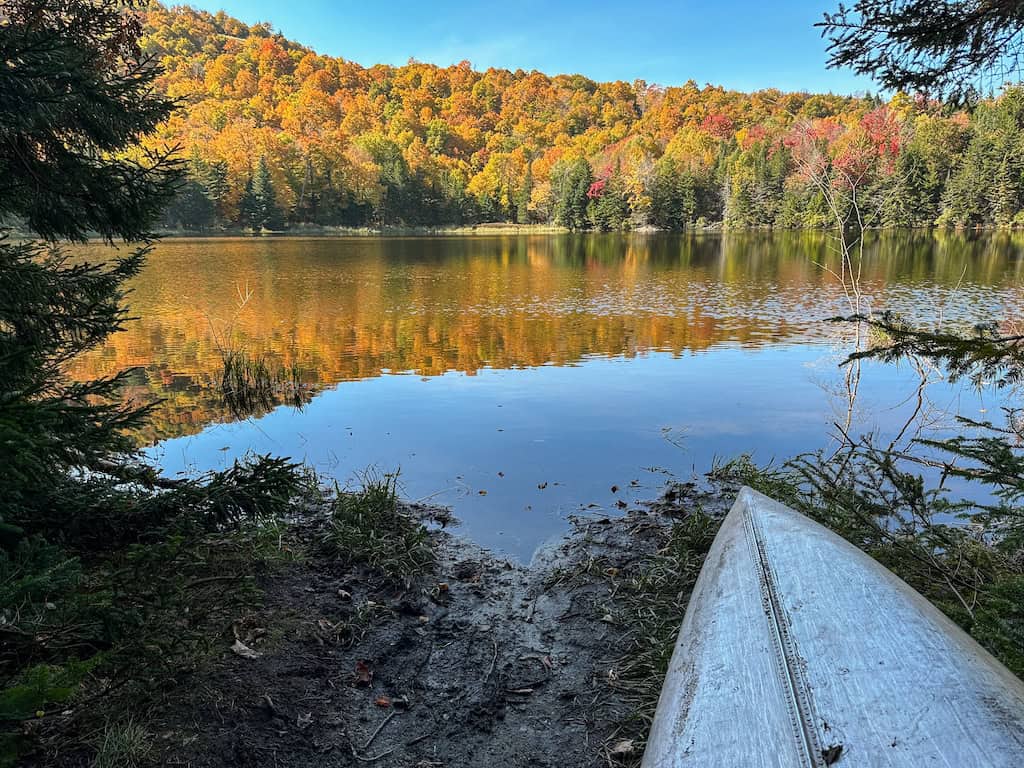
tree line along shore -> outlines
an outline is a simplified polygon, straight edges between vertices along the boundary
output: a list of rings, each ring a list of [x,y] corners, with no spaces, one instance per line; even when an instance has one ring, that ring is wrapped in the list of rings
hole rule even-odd
[[[965,108],[925,97],[788,93],[772,89],[746,94],[690,82],[674,88],[642,82],[597,82],[581,76],[495,69],[477,71],[467,62],[445,68],[413,61],[403,66],[363,66],[345,59],[321,55],[274,32],[270,25],[247,25],[227,15],[153,4],[142,16],[141,49],[165,70],[154,85],[179,107],[147,141],[152,147],[177,145],[186,161],[187,176],[160,223],[169,230],[282,230],[314,226],[357,228],[426,228],[494,223],[555,225],[570,230],[677,229],[715,225],[736,228],[831,227],[835,218],[820,182],[856,184],[863,224],[875,226],[1010,226],[1024,222],[1024,93],[1011,87]]]

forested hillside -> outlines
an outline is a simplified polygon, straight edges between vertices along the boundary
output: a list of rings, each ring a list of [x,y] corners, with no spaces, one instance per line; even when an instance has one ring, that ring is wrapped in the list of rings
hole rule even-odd
[[[166,226],[193,229],[236,227],[276,230],[302,224],[342,226],[418,226],[501,221],[611,230],[645,225],[671,229],[720,221],[730,227],[809,227],[830,225],[834,219],[822,190],[838,184],[854,190],[868,224],[884,226],[943,224],[1024,224],[1024,91],[1011,89],[967,112],[899,94],[888,101],[768,90],[746,95],[712,86],[659,87],[641,81],[600,83],[580,76],[494,69],[478,72],[467,62],[444,68],[413,61],[402,67],[363,65],[318,54],[273,32],[269,25],[248,26],[228,16],[154,5],[145,14],[144,48],[166,69],[159,86],[183,105],[156,140],[180,144],[190,166],[189,180],[166,215]]]

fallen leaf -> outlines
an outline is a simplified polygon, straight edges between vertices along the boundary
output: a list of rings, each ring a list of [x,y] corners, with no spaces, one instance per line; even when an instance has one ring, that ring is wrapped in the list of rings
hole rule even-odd
[[[477,493],[481,496],[485,496],[487,495],[487,491],[485,490],[481,490]]]
[[[343,600],[351,600],[352,596],[350,592],[346,590],[342,589],[337,589],[337,596]]]
[[[602,616],[603,617],[599,620],[605,623],[614,623],[614,618],[610,613]]]
[[[505,472],[500,471],[497,473],[499,477],[503,478],[505,476],[504,473]]]
[[[355,676],[354,681],[356,685],[363,687],[369,686],[372,682],[373,672],[369,663],[363,660],[357,660],[355,667]]]
[[[256,659],[260,657],[260,654],[240,641],[236,639],[231,649],[235,654],[248,659]]]
[[[381,695],[374,702],[376,706],[383,708],[387,708],[391,706],[392,702],[387,696]]]
[[[618,742],[611,747],[609,751],[610,755],[629,755],[635,753],[635,745],[634,741],[630,739],[626,739]]]
[[[620,488],[616,485],[612,485],[610,490],[611,490],[612,493],[617,493],[619,489]]]

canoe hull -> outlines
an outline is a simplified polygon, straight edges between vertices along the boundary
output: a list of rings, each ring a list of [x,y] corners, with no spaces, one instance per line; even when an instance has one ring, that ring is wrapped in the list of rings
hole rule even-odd
[[[959,628],[891,572],[841,538],[803,516],[744,487],[710,551],[688,607],[661,696],[643,762],[644,768],[738,765],[746,767],[801,768],[829,765],[898,768],[917,766],[1000,768],[1024,765],[1024,685]]]

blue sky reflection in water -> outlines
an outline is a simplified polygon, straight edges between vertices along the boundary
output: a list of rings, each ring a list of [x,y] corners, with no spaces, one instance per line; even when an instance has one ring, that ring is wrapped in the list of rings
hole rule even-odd
[[[762,461],[823,447],[831,424],[845,415],[836,329],[821,320],[845,310],[843,293],[817,263],[829,259],[829,242],[819,235],[730,238],[641,237],[170,241],[162,243],[134,287],[133,306],[144,319],[86,360],[89,375],[138,364],[133,397],[164,397],[151,439],[166,437],[151,450],[168,473],[218,468],[251,451],[301,458],[345,485],[370,466],[384,473],[400,469],[405,497],[451,505],[471,538],[526,560],[542,541],[563,531],[568,513],[616,514],[618,501],[653,499],[669,473],[681,479],[706,471],[715,459],[751,452]],[[940,306],[950,316],[973,319],[1019,306],[1019,248],[1015,240],[931,239],[886,239],[869,251],[864,285],[876,304],[921,314]],[[215,397],[219,363],[215,335],[296,367],[318,392],[301,412],[286,406],[247,420],[235,421]],[[857,398],[857,429],[892,430],[909,413],[915,375],[908,367],[868,365]],[[983,404],[972,391],[939,385],[930,390],[934,404],[977,417]]]

